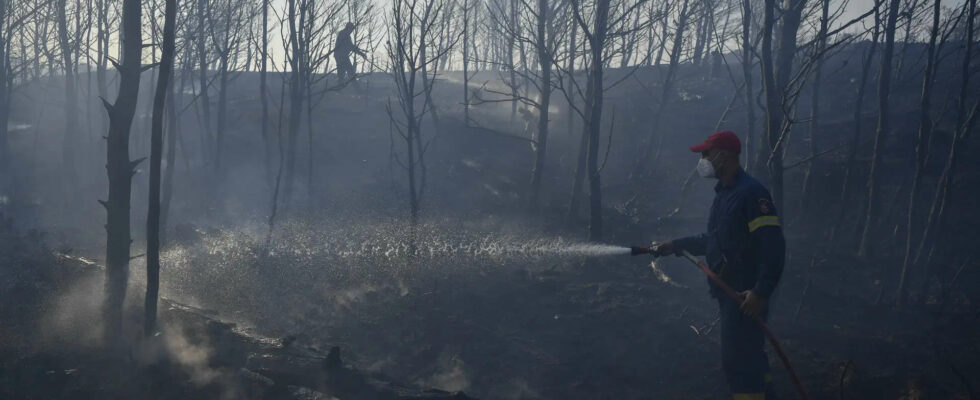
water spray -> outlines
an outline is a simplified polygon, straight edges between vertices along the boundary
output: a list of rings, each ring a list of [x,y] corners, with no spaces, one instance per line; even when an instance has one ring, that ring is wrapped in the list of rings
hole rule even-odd
[[[791,378],[796,389],[803,400],[808,400],[810,399],[798,375],[792,365],[788,357],[783,350],[778,340],[768,326],[760,317],[757,316],[752,318],[759,326],[776,352]],[[726,296],[737,302],[741,303],[743,299],[741,295],[725,282],[702,261],[698,259],[685,249],[678,253],[697,267],[708,276],[708,278],[718,286]],[[663,255],[657,251],[658,243],[654,242],[650,246],[634,247],[630,247],[630,254],[634,256],[644,254],[650,254],[657,258]]]
[[[279,231],[282,236],[268,252],[269,256],[262,260],[255,259],[255,248],[261,247],[261,241],[244,231],[230,231],[205,238],[197,250],[176,245],[164,254],[164,260],[175,266],[171,276],[184,278],[171,283],[171,290],[184,291],[183,285],[191,284],[186,291],[203,282],[218,282],[228,286],[228,276],[239,277],[234,281],[245,284],[245,290],[254,290],[248,283],[268,280],[267,268],[243,269],[241,265],[257,265],[278,262],[279,266],[294,268],[293,272],[308,277],[299,283],[321,281],[318,277],[330,277],[329,281],[347,285],[370,283],[372,278],[389,277],[395,270],[402,271],[401,279],[422,279],[429,273],[437,273],[446,263],[479,268],[483,265],[520,264],[558,257],[573,258],[649,254],[656,258],[663,256],[655,242],[648,246],[628,247],[571,241],[560,238],[535,238],[524,235],[490,234],[476,234],[456,231],[436,225],[418,227],[417,241],[407,241],[402,233],[405,227],[390,224],[366,225],[362,223],[338,226],[327,236],[310,233],[317,230],[305,228],[302,224],[286,225]],[[761,319],[755,318],[792,378],[794,384],[803,400],[810,400],[796,373],[774,335]],[[703,263],[686,251],[680,254],[700,269],[732,299],[741,303],[742,297],[723,281]],[[295,292],[307,287],[294,284],[280,287],[280,292]],[[662,281],[676,286],[653,263],[654,270]],[[238,290],[232,290],[231,300],[241,302]],[[191,266],[203,263],[211,267],[205,271]],[[211,272],[202,278],[202,272]],[[198,287],[196,293],[206,289]]]

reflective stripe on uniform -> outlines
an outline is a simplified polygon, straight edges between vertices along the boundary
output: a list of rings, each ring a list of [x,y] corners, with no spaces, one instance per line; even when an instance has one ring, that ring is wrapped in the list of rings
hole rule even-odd
[[[734,393],[733,396],[733,400],[765,400],[765,393]]]
[[[765,226],[780,226],[780,223],[778,217],[773,215],[766,216],[761,216],[755,219],[748,223],[749,232],[753,232],[758,229]]]

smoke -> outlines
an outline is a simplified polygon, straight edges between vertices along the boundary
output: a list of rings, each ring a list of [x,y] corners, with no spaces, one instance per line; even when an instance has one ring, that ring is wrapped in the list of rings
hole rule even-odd
[[[361,302],[370,294],[378,292],[379,288],[375,285],[367,284],[359,286],[340,290],[329,291],[327,294],[332,300],[334,307],[348,309],[355,304]]]
[[[43,311],[38,320],[37,339],[42,348],[57,349],[107,351],[104,347],[102,310],[104,295],[104,274],[98,270],[88,270],[64,290],[51,296],[43,305]],[[198,386],[218,384],[227,399],[239,398],[232,374],[212,367],[214,349],[206,334],[195,334],[192,340],[188,335],[194,330],[186,330],[177,320],[164,318],[161,313],[161,333],[154,337],[138,341],[134,356],[139,363],[145,365],[167,362],[186,374],[191,384]],[[141,333],[143,288],[144,281],[139,276],[131,276],[124,309],[126,338],[132,338]]]
[[[449,356],[444,354],[439,361],[437,372],[431,376],[420,381],[419,384],[425,387],[431,387],[452,392],[463,391],[470,387],[470,381],[465,371],[465,363],[455,355]]]
[[[170,318],[161,323],[161,332],[152,337],[141,340],[136,348],[136,359],[142,366],[157,365],[165,365],[172,371],[181,373],[182,380],[197,388],[207,387],[220,394],[217,398],[227,400],[249,398],[243,395],[239,380],[233,368],[225,368],[215,361],[216,353],[216,344],[212,343],[207,330],[197,325],[190,329],[178,319]]]
[[[199,386],[209,384],[216,380],[221,374],[209,365],[213,354],[213,349],[205,338],[201,343],[193,343],[183,333],[183,329],[175,324],[165,325],[162,336],[164,348],[169,359],[176,363],[189,374],[191,382]]]
[[[541,398],[542,396],[532,388],[530,383],[526,379],[516,378],[508,382],[501,387],[499,391],[499,398],[510,399],[528,399]]]
[[[101,342],[103,331],[101,309],[104,295],[103,284],[104,280],[102,274],[89,274],[77,281],[64,292],[52,297],[44,307],[45,312],[38,321],[40,325],[38,330],[40,342],[46,344],[69,344],[90,347],[98,346]]]

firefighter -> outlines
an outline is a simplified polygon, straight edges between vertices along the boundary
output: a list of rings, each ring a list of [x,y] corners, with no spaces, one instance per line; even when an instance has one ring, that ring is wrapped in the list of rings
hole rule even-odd
[[[718,300],[720,310],[722,366],[734,400],[772,400],[768,359],[764,349],[764,333],[752,318],[767,318],[770,299],[781,277],[785,260],[785,242],[777,213],[768,190],[739,166],[740,141],[732,131],[713,132],[703,143],[689,147],[692,152],[702,153],[696,170],[701,177],[718,180],[706,232],[693,236],[681,238],[653,247],[653,251],[658,255],[679,254],[685,250],[695,255],[704,255],[710,268],[740,294],[741,300],[737,301],[723,295],[715,284],[709,280],[710,294]]]
[[[350,54],[354,53],[366,58],[366,53],[355,45],[352,40],[351,35],[355,27],[353,23],[348,22],[342,30],[338,32],[335,46],[333,51],[335,59],[337,63],[337,70],[338,78],[342,80],[350,79],[354,79],[355,75],[355,69],[350,58]]]

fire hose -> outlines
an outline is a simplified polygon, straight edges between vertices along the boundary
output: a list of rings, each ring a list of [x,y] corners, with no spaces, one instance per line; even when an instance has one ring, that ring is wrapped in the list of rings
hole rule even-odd
[[[810,399],[803,385],[790,360],[782,348],[778,340],[763,320],[759,316],[751,317],[760,328],[776,352],[791,378],[794,385],[802,400],[808,400]],[[708,278],[718,286],[726,296],[737,302],[742,302],[742,296],[726,283],[703,262],[699,260],[688,251],[682,250],[681,255],[697,267],[708,276]],[[631,248],[631,255],[646,254],[652,254],[658,256],[652,247],[635,247]]]

